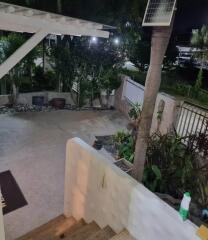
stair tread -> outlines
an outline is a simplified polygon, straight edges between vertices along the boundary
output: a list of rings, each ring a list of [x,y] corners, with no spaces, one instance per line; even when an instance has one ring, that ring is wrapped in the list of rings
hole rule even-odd
[[[127,230],[125,230],[120,233],[109,239],[112,240],[134,240],[136,239],[132,237]]]
[[[68,236],[65,237],[64,240],[82,240],[86,239],[100,230],[99,226],[94,222],[91,223],[86,225],[82,227],[78,230],[72,233]]]
[[[105,228],[98,231],[92,235],[88,238],[86,239],[89,240],[108,240],[114,236],[115,234],[115,232],[108,226],[106,227]]]
[[[64,239],[71,234],[79,230],[84,226],[87,224],[83,221],[85,220],[81,220],[79,221],[75,224],[66,230],[60,231],[57,233],[55,238],[52,239],[54,240],[58,240],[63,238],[61,237],[62,235]],[[49,239],[45,239],[43,240],[47,240]]]
[[[57,235],[59,231],[64,231],[68,229],[72,226],[76,224],[77,222],[73,217],[67,218],[63,215],[61,215],[59,216],[45,224],[35,229],[19,238],[16,240],[33,240],[46,239],[46,237],[50,238],[51,236],[55,236],[56,233]]]

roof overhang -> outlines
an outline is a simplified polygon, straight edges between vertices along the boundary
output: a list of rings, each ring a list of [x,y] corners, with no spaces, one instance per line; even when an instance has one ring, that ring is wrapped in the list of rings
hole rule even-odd
[[[16,5],[0,2],[0,30],[19,32],[35,33],[41,30],[44,30],[48,32],[48,34],[64,35],[83,36],[92,36],[105,38],[109,38],[109,32],[104,30],[109,29],[109,30],[113,27],[93,22],[69,17],[52,13],[42,11]]]

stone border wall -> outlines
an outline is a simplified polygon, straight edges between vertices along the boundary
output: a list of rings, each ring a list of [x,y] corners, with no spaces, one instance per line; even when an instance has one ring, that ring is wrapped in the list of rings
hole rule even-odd
[[[71,93],[67,92],[60,93],[58,92],[46,91],[44,92],[38,92],[24,93],[20,93],[18,96],[17,100],[17,104],[25,104],[32,105],[32,97],[35,96],[44,96],[44,99],[46,104],[51,100],[54,98],[65,98],[66,100],[66,104],[69,104],[74,105],[74,103],[71,96]],[[0,106],[4,105],[9,103],[9,96],[11,95],[0,95]]]

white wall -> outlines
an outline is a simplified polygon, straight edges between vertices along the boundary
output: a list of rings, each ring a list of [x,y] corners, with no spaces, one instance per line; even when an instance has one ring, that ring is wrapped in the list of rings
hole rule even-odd
[[[197,227],[189,221],[183,222],[180,217],[178,212],[161,200],[142,185],[116,167],[98,152],[78,138],[75,138],[68,141],[66,151],[65,186],[64,212],[67,217],[72,216],[78,220],[82,218],[87,222],[96,221],[100,227],[104,227],[108,225],[118,233],[125,228],[138,240],[150,240],[154,239],[161,240],[200,240],[196,235]]]
[[[182,101],[177,99],[174,97],[170,95],[160,92],[162,93],[158,93],[157,99],[155,105],[155,109],[153,117],[152,125],[151,130],[152,133],[159,129],[162,134],[163,134],[167,133],[173,126],[176,123],[179,109],[178,107],[181,103]],[[123,75],[122,77],[121,75],[122,83],[122,84],[120,88],[116,91],[115,100],[115,107],[126,115],[128,116],[128,113],[132,106],[132,104],[136,104],[137,103],[141,105],[142,106],[143,105],[144,95],[144,86],[140,84],[135,82],[128,77]],[[165,102],[164,110],[162,116],[161,122],[158,129],[158,109],[161,99]]]
[[[144,86],[132,80],[128,77],[126,77],[125,80],[125,82],[123,90],[123,98],[127,99],[129,102],[134,104],[139,103],[141,105],[143,105],[144,93]]]

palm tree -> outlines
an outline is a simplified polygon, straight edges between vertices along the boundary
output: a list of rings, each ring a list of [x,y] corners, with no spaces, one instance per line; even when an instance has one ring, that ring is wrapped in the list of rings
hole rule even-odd
[[[204,25],[201,29],[195,30],[193,31],[191,39],[191,45],[199,50],[195,55],[195,57],[199,59],[201,64],[200,63],[200,68],[195,85],[195,90],[197,90],[197,91],[201,88],[203,75],[203,70],[205,66],[205,64],[208,59],[208,26],[206,26]]]

